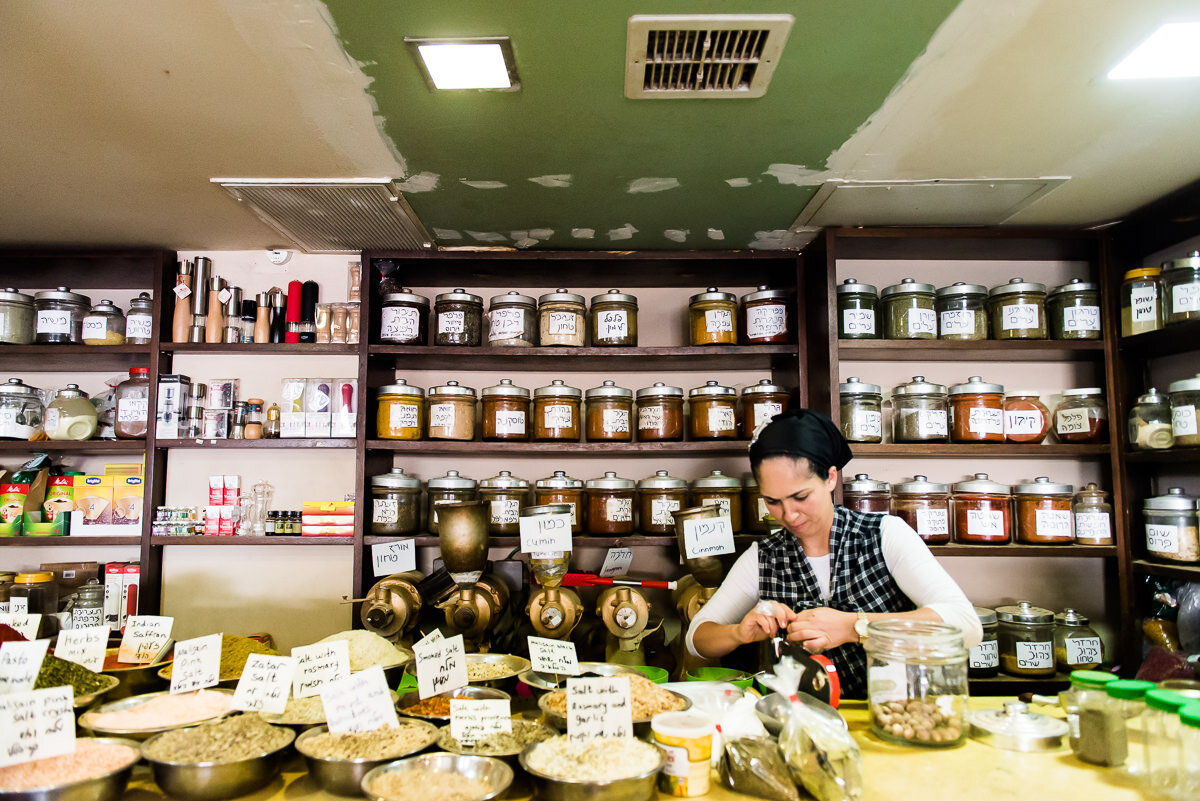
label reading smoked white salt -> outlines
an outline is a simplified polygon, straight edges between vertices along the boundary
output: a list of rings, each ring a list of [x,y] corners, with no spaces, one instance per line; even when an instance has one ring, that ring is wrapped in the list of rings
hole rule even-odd
[[[755,306],[746,310],[747,324],[747,337],[751,339],[760,339],[778,336],[786,333],[786,307],[781,304],[772,304],[770,305]]]
[[[732,311],[728,310],[717,309],[705,311],[705,324],[707,333],[712,333],[733,332],[733,320]]]
[[[602,428],[604,433],[608,434],[625,433],[629,433],[630,429],[630,412],[626,409],[602,409]]]

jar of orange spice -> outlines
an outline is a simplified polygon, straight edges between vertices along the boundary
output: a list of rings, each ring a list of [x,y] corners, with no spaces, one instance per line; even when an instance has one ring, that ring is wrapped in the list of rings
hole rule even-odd
[[[1005,440],[1009,442],[1028,444],[1038,444],[1044,440],[1050,429],[1050,417],[1048,409],[1041,401],[1038,393],[1030,390],[1014,390],[1009,393],[1003,402],[1004,416],[1004,430]]]
[[[1032,483],[1019,484],[1014,487],[1017,541],[1027,544],[1067,544],[1074,541],[1074,529],[1072,516],[1073,486],[1068,484],[1058,484],[1043,476],[1035,479]]]
[[[949,391],[951,418],[951,441],[956,442],[1004,442],[1004,389],[1002,385],[986,382],[979,376],[971,376],[967,382],[952,386]]]

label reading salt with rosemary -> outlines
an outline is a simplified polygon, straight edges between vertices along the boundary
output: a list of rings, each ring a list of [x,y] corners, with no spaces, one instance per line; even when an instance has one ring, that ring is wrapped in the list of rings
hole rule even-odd
[[[293,695],[297,698],[309,697],[320,693],[327,684],[350,675],[349,654],[349,643],[343,639],[292,648],[291,655],[296,661],[296,670],[293,680]]]
[[[631,684],[626,677],[570,678],[567,683],[567,732],[572,739],[591,739],[597,737],[633,737],[631,693]]]

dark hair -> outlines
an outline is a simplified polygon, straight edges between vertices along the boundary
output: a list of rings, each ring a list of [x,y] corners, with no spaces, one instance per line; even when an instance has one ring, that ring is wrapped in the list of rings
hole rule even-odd
[[[768,460],[781,458],[790,460],[798,467],[802,467],[811,476],[822,478],[828,478],[829,470],[833,469],[832,464],[826,468],[824,476],[820,476],[818,469],[809,457],[799,455],[782,453],[759,455],[751,458],[751,469],[757,481],[759,474],[759,469],[762,463]]]
[[[764,459],[781,456],[797,459],[804,459],[811,474],[828,476],[830,467],[842,468],[852,459],[852,453],[842,433],[829,417],[821,413],[802,408],[790,410],[775,416],[750,445],[749,454],[752,469],[756,471]]]

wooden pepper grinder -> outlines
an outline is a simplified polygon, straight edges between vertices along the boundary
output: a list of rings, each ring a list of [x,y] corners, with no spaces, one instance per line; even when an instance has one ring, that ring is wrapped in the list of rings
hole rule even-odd
[[[225,316],[224,311],[224,304],[220,296],[223,289],[224,281],[221,277],[210,277],[208,284],[208,297],[209,313],[206,323],[206,331],[205,342],[211,344],[218,344],[224,341]]]
[[[253,334],[253,342],[257,344],[270,343],[270,321],[271,305],[269,292],[257,293],[256,298],[257,302],[256,317]]]
[[[186,287],[187,293],[177,290],[172,322],[172,340],[176,343],[189,342],[189,330],[192,323],[192,283],[193,261],[184,261],[178,263],[178,268],[176,286]]]

